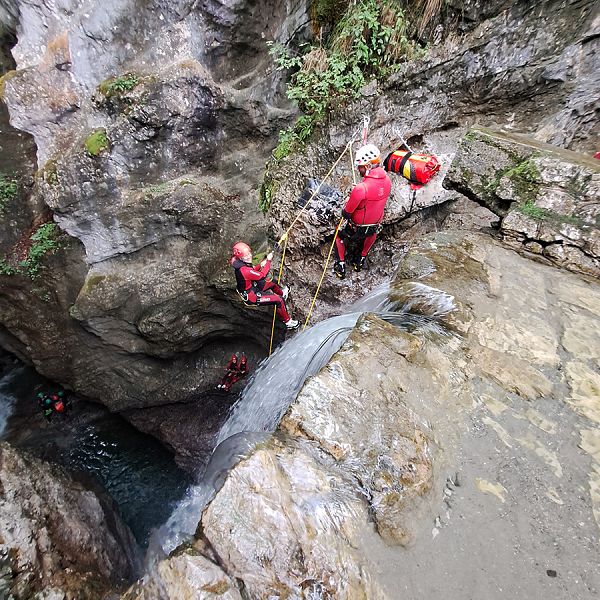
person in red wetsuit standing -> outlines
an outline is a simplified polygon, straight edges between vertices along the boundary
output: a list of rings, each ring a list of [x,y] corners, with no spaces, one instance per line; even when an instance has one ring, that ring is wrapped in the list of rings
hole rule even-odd
[[[287,329],[294,329],[298,327],[298,321],[291,318],[287,310],[285,302],[289,292],[288,286],[280,286],[267,277],[273,257],[272,251],[259,265],[253,266],[251,248],[243,242],[238,242],[233,247],[233,256],[229,264],[234,268],[237,285],[237,290],[245,303],[255,305],[275,305],[278,315],[284,323]]]
[[[248,371],[247,358],[243,352],[239,360],[237,354],[233,354],[226,368],[226,372],[220,383],[217,385],[217,389],[221,389],[229,393],[231,387],[238,381],[246,377]]]
[[[367,256],[376,239],[384,213],[384,209],[391,191],[391,182],[386,172],[381,166],[381,157],[379,149],[371,143],[360,148],[356,154],[355,163],[363,180],[354,186],[342,212],[343,217],[347,220],[345,227],[341,229],[336,240],[336,261],[334,265],[334,272],[339,278],[344,279],[346,273],[345,264],[346,244],[347,240],[363,241],[360,257],[354,264],[354,269],[359,272],[363,267]]]

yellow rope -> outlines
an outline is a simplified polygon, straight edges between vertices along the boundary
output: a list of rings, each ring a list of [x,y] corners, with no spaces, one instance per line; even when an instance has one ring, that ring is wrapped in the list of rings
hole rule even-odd
[[[321,285],[326,274],[333,249],[341,226],[345,218],[342,217],[336,228],[333,240],[329,250],[323,271],[310,307],[303,327],[303,331],[306,328],[318,295],[320,290]],[[348,147],[350,156],[351,167],[353,178],[353,183],[356,184],[356,178],[351,145]]]
[[[279,286],[281,279],[284,264],[284,260],[287,246],[287,237],[284,241],[283,251],[282,254],[280,266],[278,274],[277,283]],[[271,355],[274,335],[274,331],[276,319],[276,315],[277,307],[274,305],[271,333],[269,351],[269,356]]]
[[[289,233],[302,214],[307,208],[319,191],[321,187],[331,174],[344,155],[354,141],[356,133],[347,144],[344,149],[326,175],[321,181],[308,200],[293,220],[290,225],[279,239],[278,243],[282,243],[286,239]]]
[[[344,155],[349,149],[352,166],[353,178],[354,184],[356,182],[352,157],[352,145],[356,137],[357,133],[355,133],[346,145],[344,149],[319,184],[305,204],[279,239],[277,244],[284,244],[277,283],[280,284],[288,238],[289,233],[298,220],[317,194],[323,184],[329,177]],[[303,328],[307,325],[321,285],[324,278],[339,229],[344,219],[342,218],[337,226],[332,244],[330,248],[323,272],[319,283]],[[276,306],[274,308],[269,350],[269,356],[271,355],[273,342],[276,317]]]
[[[309,320],[318,295],[320,290],[320,288],[328,268],[328,266],[331,256],[338,234],[340,228],[344,220],[343,216],[339,222],[336,228],[333,240],[329,250],[328,254],[323,271],[314,296],[307,316],[303,327],[303,331],[307,325]]]

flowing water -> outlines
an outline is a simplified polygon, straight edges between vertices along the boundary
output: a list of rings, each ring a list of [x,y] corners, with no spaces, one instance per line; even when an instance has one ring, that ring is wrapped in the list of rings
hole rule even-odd
[[[190,479],[175,463],[172,455],[153,437],[141,433],[119,416],[111,414],[101,406],[74,399],[72,410],[64,415],[55,415],[51,422],[46,422],[37,404],[36,395],[37,390],[51,391],[57,388],[28,367],[18,366],[10,369],[0,381],[0,437],[15,446],[27,450],[44,459],[61,464],[73,473],[92,478],[105,489],[114,500],[121,515],[142,547],[147,544],[150,531],[164,523],[187,489]]]
[[[22,372],[24,368],[18,368],[8,371],[0,380],[0,439],[2,439],[9,418],[13,411],[16,398],[11,392],[11,388],[15,380]]]
[[[443,335],[447,333],[437,319],[454,309],[454,303],[449,295],[440,296],[438,290],[419,288],[420,306],[426,298],[432,316],[411,314],[407,301],[401,306],[389,299],[390,288],[387,282],[350,307],[348,313],[327,319],[295,335],[283,344],[259,366],[239,399],[232,408],[229,416],[219,433],[217,445],[202,482],[189,488],[184,500],[178,506],[167,522],[156,532],[151,541],[147,559],[152,562],[172,551],[180,544],[193,536],[202,510],[215,494],[228,470],[239,460],[250,452],[255,445],[276,429],[283,415],[294,400],[308,377],[317,373],[342,346],[363,312],[374,312],[383,319],[402,329],[411,331],[417,329]]]

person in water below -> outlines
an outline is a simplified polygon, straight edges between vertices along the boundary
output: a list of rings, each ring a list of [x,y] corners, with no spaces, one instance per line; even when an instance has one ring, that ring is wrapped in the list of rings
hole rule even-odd
[[[68,406],[70,406],[63,390],[60,390],[54,393],[50,393],[38,392],[37,394],[38,404],[42,411],[44,418],[50,423],[54,413],[65,414]]]
[[[237,354],[233,354],[228,364],[226,373],[219,384],[218,383],[217,388],[229,392],[232,386],[238,381],[246,377],[248,370],[247,358],[243,352],[239,360]]]
[[[350,241],[362,244],[360,255],[354,262],[354,269],[359,272],[364,267],[367,256],[376,239],[377,235],[380,230],[385,208],[391,189],[391,180],[381,165],[381,157],[379,149],[371,143],[360,148],[356,153],[355,164],[363,180],[354,186],[341,214],[347,221],[346,225],[340,230],[335,242],[336,260],[334,267],[334,273],[342,280],[346,274],[345,262],[346,254],[346,243]]]
[[[288,296],[289,290],[287,286],[280,286],[267,277],[273,257],[272,251],[259,265],[253,266],[252,262],[253,258],[251,249],[245,242],[237,242],[233,247],[233,256],[230,262],[235,272],[238,292],[246,304],[257,305],[275,305],[278,315],[284,323],[287,329],[296,329],[299,325],[298,321],[291,318],[287,310],[285,302]]]

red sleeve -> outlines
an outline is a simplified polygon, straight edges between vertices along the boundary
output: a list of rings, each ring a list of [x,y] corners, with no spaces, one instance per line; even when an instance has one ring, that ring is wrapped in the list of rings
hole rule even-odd
[[[355,185],[351,192],[350,196],[344,207],[344,211],[351,214],[356,210],[360,202],[366,198],[366,189],[364,184],[360,183]]]
[[[256,267],[252,267],[244,266],[240,268],[240,271],[245,280],[249,280],[251,281],[263,279],[268,274],[271,265],[271,261],[267,260],[264,266],[260,270]]]

